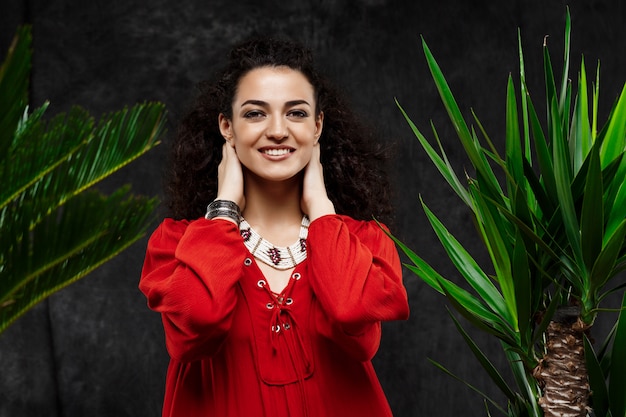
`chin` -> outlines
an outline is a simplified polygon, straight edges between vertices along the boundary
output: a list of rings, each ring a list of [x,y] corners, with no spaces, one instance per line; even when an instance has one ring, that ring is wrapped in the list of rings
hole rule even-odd
[[[294,173],[276,173],[274,174],[265,172],[263,173],[257,173],[250,171],[248,172],[258,179],[264,182],[273,183],[280,183],[294,181],[301,181],[304,172],[304,168],[299,171]]]

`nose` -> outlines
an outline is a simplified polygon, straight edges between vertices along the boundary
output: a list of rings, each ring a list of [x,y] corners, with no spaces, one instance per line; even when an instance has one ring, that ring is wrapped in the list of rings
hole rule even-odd
[[[269,123],[266,134],[268,138],[271,138],[277,140],[282,140],[288,137],[288,131],[286,122],[283,117],[276,116],[272,117]]]

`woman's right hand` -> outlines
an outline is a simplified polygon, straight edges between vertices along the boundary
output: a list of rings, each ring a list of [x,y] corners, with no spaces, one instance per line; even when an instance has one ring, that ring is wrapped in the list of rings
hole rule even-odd
[[[225,142],[222,149],[222,159],[218,167],[218,190],[216,199],[221,200],[229,200],[235,202],[243,212],[245,206],[244,185],[242,166],[239,160],[234,147],[229,142]]]

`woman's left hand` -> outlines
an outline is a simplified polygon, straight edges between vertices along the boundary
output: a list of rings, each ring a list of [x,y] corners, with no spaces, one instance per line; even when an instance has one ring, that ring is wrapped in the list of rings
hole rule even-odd
[[[304,173],[302,198],[301,199],[301,208],[308,216],[311,221],[328,214],[335,214],[334,206],[328,197],[324,181],[322,165],[320,161],[320,146],[318,142],[313,147],[311,160],[305,168]]]

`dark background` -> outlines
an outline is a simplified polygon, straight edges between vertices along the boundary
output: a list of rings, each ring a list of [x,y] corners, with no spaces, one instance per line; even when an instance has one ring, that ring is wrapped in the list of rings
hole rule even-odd
[[[467,166],[427,70],[419,38],[423,35],[443,69],[463,111],[474,108],[494,141],[502,147],[506,77],[518,73],[517,28],[521,29],[529,85],[536,103],[543,109],[542,46],[546,34],[558,75],[562,58],[566,5],[570,7],[572,18],[572,78],[576,73],[583,53],[592,79],[598,58],[601,62],[601,113],[604,117],[624,82],[626,26],[626,7],[623,0],[477,0],[403,1],[381,0],[227,1],[133,0],[0,0],[0,50],[3,57],[18,24],[33,23],[35,51],[30,103],[37,106],[50,99],[52,115],[78,103],[97,115],[145,100],[163,100],[169,111],[171,133],[194,93],[195,84],[220,65],[229,46],[255,32],[276,32],[304,41],[313,48],[324,71],[344,90],[358,111],[379,130],[381,139],[395,146],[395,156],[390,168],[397,195],[395,233],[445,275],[459,282],[427,223],[418,199],[420,194],[462,242],[475,249],[476,258],[486,260],[475,237],[467,210],[456,198],[427,159],[393,101],[396,97],[425,132],[430,118],[436,123],[454,167]],[[160,317],[149,310],[137,287],[146,243],[145,239],[86,278],[47,299],[0,335],[0,417],[31,416],[72,417],[159,416],[167,362]],[[406,271],[405,280],[413,313],[407,322],[385,323],[382,344],[374,363],[396,416],[485,416],[481,397],[427,363],[429,357],[441,362],[482,389],[495,393],[447,316],[445,300]],[[167,148],[167,142],[105,182],[105,190],[130,181],[137,193],[156,195],[161,191],[160,175]],[[477,334],[480,345],[489,352],[499,352],[498,343]]]

